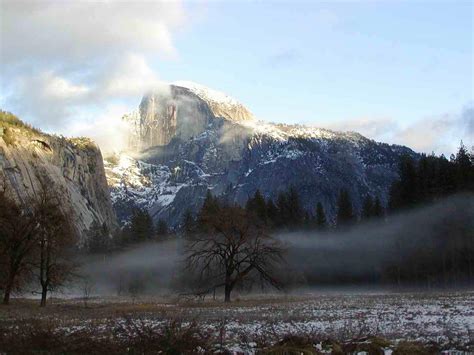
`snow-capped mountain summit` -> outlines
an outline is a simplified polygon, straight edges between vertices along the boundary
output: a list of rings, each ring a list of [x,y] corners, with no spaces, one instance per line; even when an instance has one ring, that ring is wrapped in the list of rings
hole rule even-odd
[[[172,83],[172,85],[186,88],[203,100],[207,103],[215,116],[225,118],[234,121],[242,122],[243,121],[250,121],[255,119],[252,113],[241,103],[232,97],[224,93],[190,81],[177,81]]]
[[[129,149],[133,155],[119,159],[114,163],[110,161],[105,166],[112,192],[112,199],[120,220],[126,220],[132,206],[139,206],[147,209],[155,220],[164,219],[173,227],[178,227],[187,208],[196,212],[201,205],[207,190],[242,205],[258,188],[265,197],[275,199],[279,192],[294,186],[299,193],[304,207],[309,213],[313,213],[317,202],[322,202],[330,219],[335,216],[336,199],[341,188],[350,190],[356,211],[361,208],[363,198],[368,194],[379,197],[386,203],[390,185],[397,175],[399,157],[403,154],[416,154],[408,148],[375,142],[355,132],[337,132],[325,129],[296,125],[274,124],[255,120],[252,116],[239,116],[248,110],[234,99],[196,84],[182,83],[183,86],[171,85],[168,92],[153,92],[144,96],[137,111],[123,117],[131,126]]]

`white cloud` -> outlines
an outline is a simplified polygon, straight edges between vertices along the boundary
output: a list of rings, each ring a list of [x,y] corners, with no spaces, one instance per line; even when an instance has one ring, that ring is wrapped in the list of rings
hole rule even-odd
[[[102,82],[99,83],[100,90],[103,95],[112,96],[139,96],[151,88],[161,85],[161,82],[156,74],[148,65],[146,59],[142,56],[132,54],[123,58],[121,62],[115,64],[115,67],[108,73],[107,71],[108,77],[102,77]]]
[[[398,123],[392,118],[382,117],[380,118],[366,118],[354,119],[337,122],[329,123],[325,125],[325,126],[334,130],[341,131],[352,131],[357,132],[365,136],[370,137],[374,139],[378,139],[382,140],[386,138],[386,136],[398,128]]]
[[[56,76],[52,72],[48,71],[49,72],[44,72],[39,76],[40,86],[42,86],[42,94],[47,97],[54,99],[65,100],[77,98],[82,97],[88,93],[89,89],[86,85],[76,85],[72,83],[66,79]]]
[[[457,150],[461,139],[466,146],[470,147],[474,145],[474,106],[469,104],[457,113],[449,113],[423,118],[414,122],[403,125],[391,118],[365,118],[322,124],[328,128],[343,131],[356,131],[369,138],[384,142],[395,144],[405,145],[419,152],[442,154],[449,155]]]
[[[84,0],[67,1],[57,0],[1,0],[2,18],[1,26],[2,38],[1,60],[3,64],[19,63],[35,61],[61,63],[65,61],[75,64],[105,55],[121,55],[124,51],[171,55],[176,53],[172,38],[172,32],[185,23],[185,17],[181,1],[131,1],[109,0],[88,1]]]
[[[447,115],[440,115],[442,116],[423,119],[418,121],[408,126],[398,130],[394,135],[393,140],[397,141],[401,144],[409,146],[418,151],[429,153],[433,151],[438,153],[443,152],[448,152],[452,144],[448,138],[451,138],[454,134],[453,130],[458,130],[457,123],[454,117]]]
[[[83,120],[79,120],[71,124],[69,128],[69,135],[74,136],[85,136],[94,140],[101,148],[103,155],[106,156],[111,153],[120,152],[127,144],[127,134],[129,127],[121,118],[123,114],[128,108],[123,105],[119,105],[109,104],[102,111],[93,121]]]
[[[117,114],[117,118],[136,106],[144,92],[161,85],[158,74],[150,64],[158,57],[174,58],[178,55],[173,42],[173,34],[187,24],[188,20],[181,1],[151,0],[127,1],[119,0],[98,0],[94,1],[78,0],[0,0],[0,74],[2,78],[1,96],[3,108],[12,111],[40,128],[69,135],[73,132],[70,125],[83,126],[81,132],[85,133],[86,128],[105,128],[104,120],[111,119],[110,125],[116,124],[111,114]],[[118,101],[126,103],[122,106],[115,106]]]
[[[454,113],[447,113],[422,119],[398,130],[393,133],[392,142],[409,146],[418,151],[428,153],[435,152],[437,155],[442,153],[448,156],[457,150],[461,140],[469,147],[474,146],[474,132],[472,123],[474,119],[474,106],[468,103],[460,112]]]
[[[14,93],[8,96],[5,101],[23,114],[36,117],[33,123],[47,127],[50,123],[55,124],[69,116],[74,112],[74,105],[83,100],[90,94],[90,89],[85,85],[75,84],[63,77],[61,77],[51,71],[47,70],[34,75],[24,75],[15,77],[13,85],[11,87]]]

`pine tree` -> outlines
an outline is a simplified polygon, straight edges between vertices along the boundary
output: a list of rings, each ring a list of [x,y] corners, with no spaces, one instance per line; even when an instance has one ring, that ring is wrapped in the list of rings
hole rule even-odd
[[[94,220],[92,224],[87,233],[87,240],[86,244],[87,250],[91,253],[102,253],[107,252],[110,248],[111,244],[110,235],[109,231],[105,222],[101,225],[97,220]]]
[[[287,226],[289,221],[289,218],[288,203],[286,194],[284,192],[280,192],[277,197],[276,206],[278,213],[277,212],[276,225],[278,227]]]
[[[316,225],[318,229],[323,229],[326,227],[327,223],[325,212],[322,204],[319,202],[317,203],[316,212]]]
[[[416,204],[418,196],[418,189],[416,168],[415,163],[412,157],[408,156],[404,156],[401,159],[400,168],[401,188],[400,190],[401,204],[403,204],[399,207],[412,207]]]
[[[219,214],[220,210],[219,202],[216,197],[213,196],[210,190],[207,190],[206,196],[202,206],[198,214],[197,223],[197,227],[201,229],[202,228],[206,228],[207,224],[207,220]]]
[[[399,180],[392,184],[390,191],[390,200],[389,205],[391,210],[394,211],[399,209],[408,208],[415,206],[418,200],[419,194],[419,185],[417,177],[417,169],[414,161],[412,157],[408,155],[405,155],[400,158],[399,171],[400,176]]]
[[[349,193],[346,189],[342,189],[339,196],[338,201],[337,224],[338,227],[347,226],[354,223],[356,218],[353,212],[353,208],[351,200]]]
[[[169,232],[168,226],[165,220],[163,219],[159,219],[158,224],[157,222],[156,233],[157,237],[161,239],[167,236]]]
[[[268,221],[267,206],[264,198],[258,189],[257,189],[253,197],[248,199],[247,203],[246,204],[246,211],[250,214],[248,215],[253,215],[260,219],[262,222],[267,223]]]
[[[266,207],[268,219],[270,223],[274,226],[278,223],[278,209],[271,198],[269,198],[266,203]]]
[[[299,196],[296,189],[292,186],[289,190],[287,194],[287,207],[289,218],[288,225],[292,227],[297,227],[301,225],[304,219],[304,211],[301,205]]]
[[[146,210],[137,208],[133,210],[131,219],[130,230],[130,236],[133,242],[140,242],[152,239],[154,235],[154,229],[153,222],[151,217]]]
[[[381,202],[379,197],[377,196],[375,200],[373,211],[373,216],[376,218],[380,218],[384,217],[384,209]]]
[[[192,213],[190,209],[188,207],[185,212],[183,216],[183,220],[182,225],[184,233],[187,235],[191,234],[194,231],[195,227],[195,222],[196,222]]]
[[[362,219],[365,220],[371,219],[374,215],[374,202],[371,195],[367,195],[365,199],[364,200],[362,210]]]
[[[474,178],[472,165],[468,150],[461,140],[460,146],[456,155],[454,161],[456,165],[456,183],[458,191],[464,191],[468,190],[473,187],[474,181],[473,183]]]
[[[205,199],[201,209],[201,212],[210,213],[210,214],[219,212],[219,204],[217,198],[213,196],[210,190],[207,190]]]
[[[402,156],[400,163],[400,176],[399,180],[393,183],[390,190],[390,195],[389,206],[391,211],[406,208],[414,207],[422,203],[431,202],[454,193],[464,191],[474,191],[474,165],[472,162],[472,158],[467,149],[462,142],[456,154],[452,154],[449,160],[443,155],[438,157],[433,154],[427,156],[423,154],[417,163],[411,156]]]

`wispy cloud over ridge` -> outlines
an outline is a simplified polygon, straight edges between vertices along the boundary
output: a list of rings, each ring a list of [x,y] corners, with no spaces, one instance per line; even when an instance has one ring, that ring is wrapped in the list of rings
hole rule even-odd
[[[393,118],[368,118],[352,119],[335,122],[326,122],[321,125],[331,129],[343,131],[355,131],[375,140],[404,145],[408,146],[419,152],[442,154],[448,155],[455,152],[461,141],[470,148],[474,145],[474,103],[469,103],[458,112],[448,113],[422,118],[416,121],[403,125]]]
[[[134,106],[143,92],[160,84],[159,76],[151,64],[155,57],[172,59],[178,56],[173,40],[173,33],[184,26],[187,15],[180,1],[138,1],[134,2],[117,0],[99,1],[66,1],[54,0],[34,1],[1,0],[1,28],[0,53],[2,84],[2,101],[8,103],[8,108],[41,128],[61,133],[77,134],[70,126],[77,126],[77,121],[81,120],[82,133],[87,125],[94,127],[98,118],[116,111],[117,101],[133,101]],[[111,117],[110,125],[118,124],[119,117]]]

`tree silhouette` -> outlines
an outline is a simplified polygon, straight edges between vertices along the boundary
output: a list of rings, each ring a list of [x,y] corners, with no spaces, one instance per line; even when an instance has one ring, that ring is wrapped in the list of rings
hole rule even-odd
[[[374,215],[374,203],[373,199],[371,195],[367,195],[365,199],[364,199],[361,216],[362,219],[365,220],[371,219]]]
[[[325,212],[322,204],[319,202],[317,203],[316,212],[316,227],[319,229],[323,229],[326,227],[327,223]]]
[[[354,223],[356,218],[353,212],[353,208],[351,199],[349,193],[346,189],[341,189],[338,200],[337,219],[337,226],[340,227],[344,226],[348,226]]]
[[[267,206],[266,202],[264,198],[260,192],[261,191],[257,189],[253,197],[248,199],[248,200],[245,207],[248,213],[254,215],[267,225],[268,222],[268,217]]]
[[[278,279],[274,273],[274,267],[283,261],[283,249],[279,242],[269,236],[263,223],[257,221],[243,209],[237,206],[221,206],[219,214],[201,213],[202,223],[206,226],[199,232],[188,236],[185,249],[186,261],[186,268],[189,272],[197,271],[200,279],[202,280],[201,285],[205,284],[210,285],[209,290],[224,286],[225,302],[230,302],[232,292],[236,286],[243,283],[254,276],[276,287],[281,287]]]

